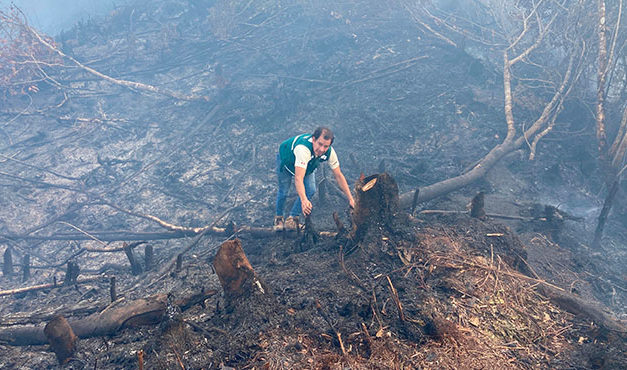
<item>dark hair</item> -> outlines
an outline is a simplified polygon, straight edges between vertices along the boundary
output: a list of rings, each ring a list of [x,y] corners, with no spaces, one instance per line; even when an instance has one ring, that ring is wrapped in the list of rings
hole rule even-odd
[[[331,144],[333,143],[334,139],[334,135],[330,128],[321,126],[321,127],[316,128],[313,134],[312,133],[313,138],[317,140],[322,136],[324,140],[331,140]]]

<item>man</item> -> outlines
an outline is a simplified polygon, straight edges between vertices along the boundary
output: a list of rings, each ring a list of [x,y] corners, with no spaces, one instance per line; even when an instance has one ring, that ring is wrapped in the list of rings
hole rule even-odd
[[[346,196],[350,206],[354,209],[355,203],[347,182],[340,168],[337,156],[331,145],[334,139],[333,131],[326,127],[318,127],[313,134],[301,134],[284,141],[280,145],[277,160],[278,189],[276,205],[276,213],[274,225],[274,229],[278,231],[283,229],[294,230],[298,228],[298,218],[301,212],[306,216],[310,214],[313,208],[311,199],[316,190],[315,177],[314,171],[321,162],[327,162],[332,171],[339,186]],[[287,218],[283,220],[283,211],[286,198],[293,179],[298,197],[293,206]]]

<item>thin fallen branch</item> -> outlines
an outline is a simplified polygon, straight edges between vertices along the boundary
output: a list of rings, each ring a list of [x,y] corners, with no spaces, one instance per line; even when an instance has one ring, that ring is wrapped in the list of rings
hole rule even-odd
[[[398,311],[400,321],[406,321],[402,305],[399,298],[398,293],[391,280],[389,276],[387,274],[386,276],[393,299]]]
[[[415,65],[418,60],[423,59],[428,57],[426,56],[420,56],[412,58],[391,65],[381,69],[374,71],[370,73],[366,76],[358,79],[347,81],[339,85],[335,85],[326,89],[329,90],[339,88],[344,88],[363,82],[371,80],[389,76],[409,68]],[[390,69],[400,65],[404,66],[388,71]]]
[[[256,198],[256,195],[227,209],[214,220],[210,225],[194,228],[175,225],[162,220],[155,216],[142,214],[127,210],[106,201],[104,204],[125,213],[150,220],[171,231],[168,232],[142,232],[120,231],[96,231],[88,232],[80,229],[70,224],[59,221],[80,231],[80,233],[57,233],[47,236],[17,235],[6,235],[0,234],[0,236],[8,239],[29,241],[36,240],[95,240],[106,246],[104,241],[153,240],[174,239],[202,235],[209,233],[216,235],[229,235],[236,232],[239,234],[250,235],[254,237],[265,236],[271,236],[276,233],[272,228],[268,228],[244,226],[231,230],[233,228],[221,228],[213,226],[233,210],[244,205],[252,200]],[[124,249],[117,249],[108,248],[96,250],[92,248],[93,252],[116,252]]]
[[[414,10],[409,7],[404,1],[403,6],[408,12],[414,21],[423,27],[430,32],[435,36],[451,46],[457,47],[457,44],[449,38],[438,32],[433,28],[421,20],[419,16],[415,14]]]
[[[51,283],[43,284],[27,287],[19,288],[0,291],[0,296],[4,296],[17,294],[21,293],[38,291],[48,289],[55,288],[63,286],[63,285],[56,282]],[[76,284],[82,284],[100,280],[107,279],[109,277],[102,275],[97,276],[91,276],[80,279],[77,279]]]
[[[99,243],[105,247],[105,249],[107,248],[107,244],[100,240],[94,236],[83,230],[74,225],[64,221],[59,221],[59,223],[69,226],[81,233],[85,235],[95,241]],[[88,248],[84,248],[84,249],[89,250]]]
[[[142,241],[159,240],[180,239],[196,236],[206,230],[206,234],[220,236],[226,236],[231,235],[228,228],[214,226],[198,233],[177,231],[135,232],[127,230],[107,231],[92,231],[88,232],[102,241],[110,242],[115,241]],[[0,234],[0,238],[4,238],[13,241],[70,241],[93,240],[92,238],[80,233],[57,233],[53,234],[40,236],[34,235],[16,235]],[[237,226],[236,231],[238,237],[275,237],[277,232],[270,227]],[[331,237],[335,237],[338,233],[334,231],[320,231],[318,236]],[[282,232],[282,235],[289,238],[297,238],[296,232]],[[93,248],[95,252],[118,251],[122,251],[118,247],[100,250]]]
[[[338,257],[340,266],[346,275],[354,282],[356,286],[360,288],[368,295],[370,291],[354,272],[350,270],[345,266],[343,246],[341,244],[338,255]]]
[[[320,314],[330,327],[336,336],[339,342],[341,350],[343,355],[346,355],[346,350],[343,342],[341,337],[341,333],[337,330],[333,324],[332,320],[330,318],[323,309],[319,301],[315,299],[315,306],[319,314]]]
[[[33,165],[15,158],[11,156],[6,156],[2,154],[0,154],[0,158],[17,163],[30,168],[37,169],[37,170],[51,174],[55,176],[69,180],[80,180],[80,178],[63,175],[48,169]]]
[[[54,46],[49,43],[42,38],[37,31],[27,25],[23,25],[27,31],[31,33],[40,43],[50,50],[62,57],[69,60],[81,69],[100,78],[116,85],[123,86],[127,88],[137,90],[159,94],[181,100],[192,101],[200,100],[207,101],[210,99],[206,96],[185,95],[183,94],[163,89],[150,85],[142,83],[124,80],[116,79],[95,70],[81,63],[72,57],[67,55]]]
[[[486,213],[487,217],[503,219],[515,220],[526,221],[536,221],[538,220],[543,221],[547,220],[544,218],[524,217],[520,216],[506,215]],[[428,215],[432,215],[436,214],[441,215],[468,215],[471,213],[468,211],[462,211],[440,210],[424,210],[419,212],[419,214]]]

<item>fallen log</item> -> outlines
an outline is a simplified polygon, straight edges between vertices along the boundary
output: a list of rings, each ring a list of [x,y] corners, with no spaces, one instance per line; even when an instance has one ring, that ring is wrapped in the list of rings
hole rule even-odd
[[[274,237],[277,231],[270,227],[238,226],[231,222],[227,227],[218,227],[214,225],[235,208],[240,207],[254,198],[253,197],[226,210],[209,225],[202,227],[185,227],[172,224],[162,220],[155,216],[137,213],[122,208],[110,203],[105,203],[111,207],[125,213],[153,221],[168,230],[163,232],[133,232],[128,230],[106,231],[84,231],[79,229],[80,232],[57,232],[46,236],[26,234],[0,234],[0,237],[10,240],[35,241],[70,240],[92,240],[96,239],[101,242],[108,241],[118,241],[141,240],[145,242],[149,240],[161,240],[203,236],[208,234],[212,235],[229,237],[237,234],[238,237]],[[114,248],[83,248],[88,252],[113,252],[124,251],[124,246]],[[297,237],[294,233],[284,233],[284,236]],[[142,243],[133,243],[132,246],[138,245]],[[326,232],[320,232],[323,236]]]
[[[204,232],[208,234],[219,236],[229,236],[230,229],[226,227],[212,227],[207,230],[200,228],[196,228],[199,230],[177,231],[151,232],[134,232],[126,230],[112,231],[90,231],[89,233],[93,238],[82,233],[56,233],[49,235],[42,236],[26,235],[0,234],[0,237],[12,240],[35,241],[91,240],[95,237],[102,241],[129,241],[138,240],[142,241],[157,240],[179,239],[196,236]],[[240,226],[236,228],[236,233],[241,237],[271,237],[276,235],[276,231],[271,227],[262,227]],[[123,248],[118,248],[106,250],[109,252],[114,252],[123,251]],[[93,252],[101,252],[102,250],[99,251],[93,250]]]
[[[75,335],[79,338],[86,338],[114,334],[123,329],[149,325],[156,325],[162,321],[167,307],[167,294],[159,294],[151,297],[136,300],[122,307],[109,306],[100,312],[92,314],[84,318],[68,321]],[[13,326],[0,328],[0,342],[15,346],[28,345],[40,345],[48,343],[44,330],[46,323],[32,326]],[[173,303],[183,310],[203,301],[217,293],[215,290],[208,290],[187,298],[177,300]]]
[[[609,314],[604,312],[601,307],[589,302],[584,301],[583,299],[564,291],[545,284],[538,286],[540,292],[548,298],[552,302],[564,310],[578,316],[585,317],[589,319],[607,330],[619,333],[623,337],[627,337],[627,323],[621,321],[616,319]]]

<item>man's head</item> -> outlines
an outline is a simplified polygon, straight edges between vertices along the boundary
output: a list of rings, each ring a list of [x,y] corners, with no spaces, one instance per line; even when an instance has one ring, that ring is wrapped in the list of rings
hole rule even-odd
[[[318,127],[312,135],[312,139],[314,154],[317,157],[323,155],[328,149],[333,142],[334,138],[333,132],[329,128],[325,127]]]

